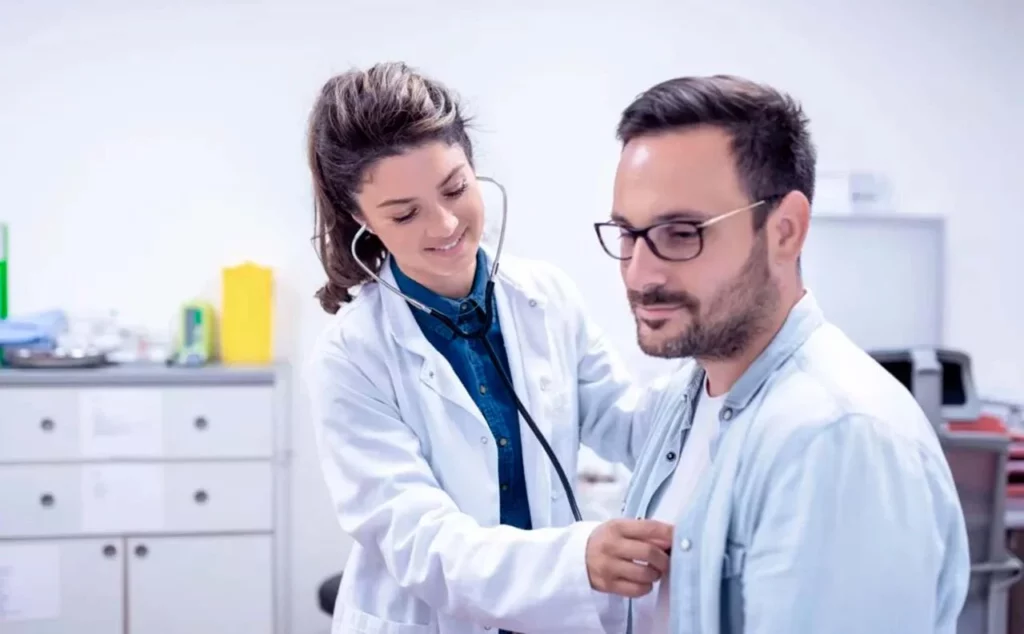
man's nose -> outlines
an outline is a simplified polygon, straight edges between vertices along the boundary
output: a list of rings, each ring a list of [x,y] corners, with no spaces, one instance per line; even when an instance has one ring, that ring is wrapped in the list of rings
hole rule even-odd
[[[623,261],[623,278],[628,288],[638,289],[664,285],[667,281],[666,262],[654,254],[644,240],[638,240],[633,249],[630,259]]]

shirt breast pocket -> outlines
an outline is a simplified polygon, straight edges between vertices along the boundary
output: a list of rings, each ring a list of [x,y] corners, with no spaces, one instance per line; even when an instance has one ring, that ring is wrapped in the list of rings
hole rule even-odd
[[[723,562],[721,596],[721,633],[726,634],[737,634],[743,632],[744,626],[744,606],[742,582],[745,564],[746,550],[741,546],[733,542],[728,542]]]

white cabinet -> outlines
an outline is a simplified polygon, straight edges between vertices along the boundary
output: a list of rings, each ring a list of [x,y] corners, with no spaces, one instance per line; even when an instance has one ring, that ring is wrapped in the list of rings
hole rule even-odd
[[[7,634],[67,634],[74,632],[93,634],[122,634],[124,622],[125,553],[122,540],[92,538],[45,541],[0,541],[0,570],[4,569],[4,558],[12,553],[30,554],[21,560],[30,566],[33,562],[56,563],[56,570],[34,570],[34,575],[48,577],[43,581],[50,581],[52,572],[57,598],[49,597],[49,583],[33,584],[36,591],[48,591],[46,597],[26,597],[23,593],[33,588],[23,588],[19,596],[0,597],[0,601],[18,600],[20,604],[0,608],[0,632]],[[24,614],[10,614],[15,620],[5,620],[2,612],[23,607],[28,599],[32,603]],[[25,569],[8,569],[6,574],[27,574]],[[16,579],[6,579],[1,584],[13,583]],[[0,585],[0,595],[5,592]]]
[[[243,632],[247,634],[273,634],[272,543],[267,536],[250,535],[246,536],[196,538],[180,537],[135,538],[128,540],[128,630],[133,634],[181,634]]]
[[[288,452],[285,388],[282,369],[249,370],[218,368],[183,369],[122,367],[98,370],[0,370],[0,634],[286,634],[289,564],[286,544]]]

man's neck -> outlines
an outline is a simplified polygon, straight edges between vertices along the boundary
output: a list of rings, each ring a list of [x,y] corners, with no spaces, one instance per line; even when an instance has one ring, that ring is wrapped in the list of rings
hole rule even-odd
[[[747,347],[734,357],[727,359],[715,359],[711,360],[697,359],[698,363],[704,370],[707,376],[707,391],[709,396],[716,397],[728,392],[739,379],[768,346],[782,328],[792,309],[803,296],[805,292],[801,287],[797,293],[787,294],[780,303],[780,308],[760,334],[751,341]]]

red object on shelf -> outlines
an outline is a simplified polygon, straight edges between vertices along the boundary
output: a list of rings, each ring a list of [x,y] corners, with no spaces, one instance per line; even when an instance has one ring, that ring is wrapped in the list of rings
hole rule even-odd
[[[997,433],[1007,435],[1011,438],[1009,457],[1007,495],[1012,498],[1024,498],[1024,433],[1010,430],[1002,419],[991,414],[983,414],[976,421],[950,421],[946,424],[950,431]]]

